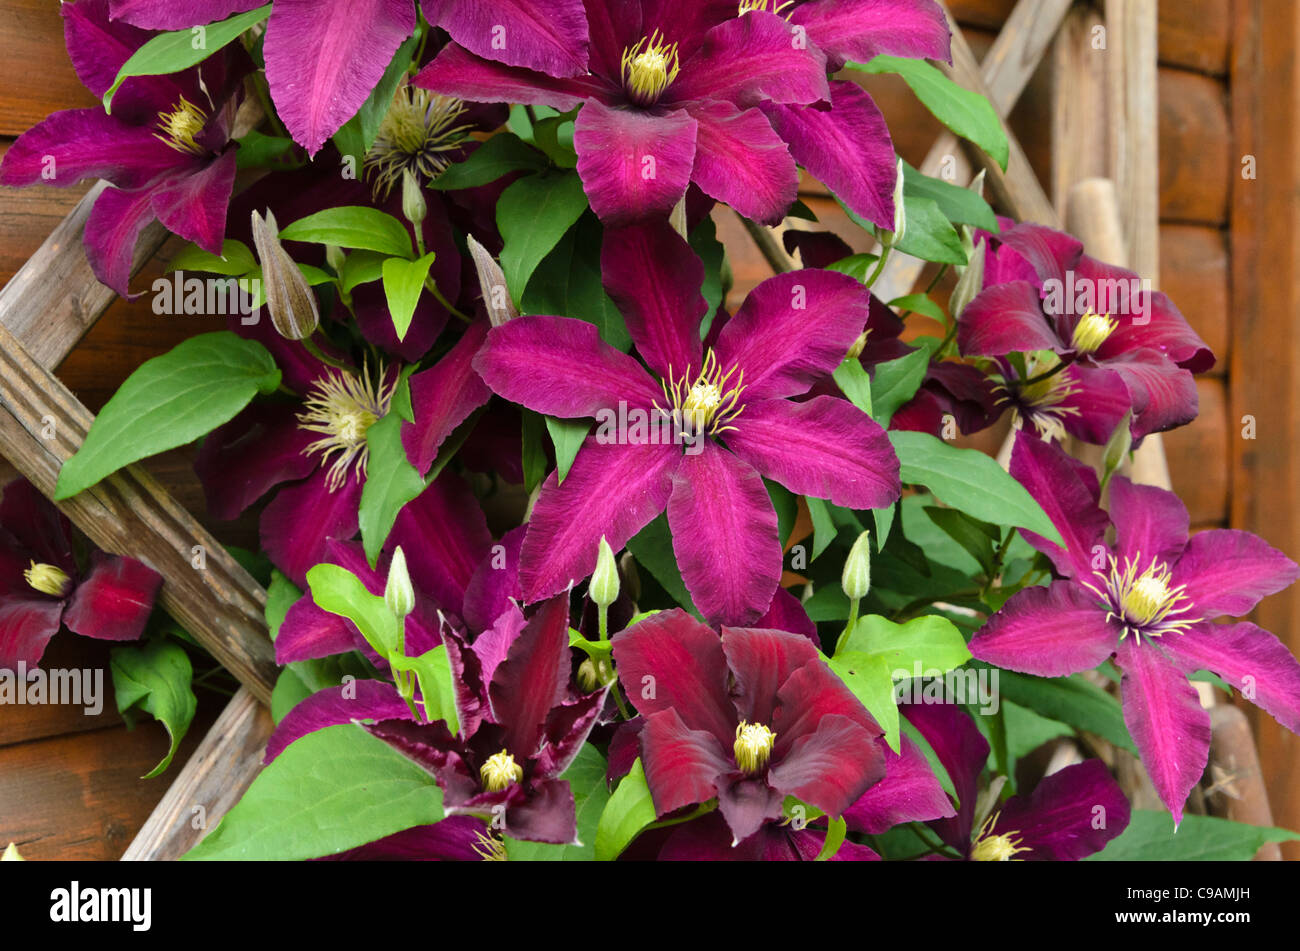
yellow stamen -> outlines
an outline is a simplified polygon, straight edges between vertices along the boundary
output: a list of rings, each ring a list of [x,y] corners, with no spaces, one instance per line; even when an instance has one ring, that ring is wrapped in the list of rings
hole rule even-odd
[[[668,379],[660,382],[670,410],[663,410],[655,403],[655,408],[674,416],[687,434],[705,433],[712,435],[737,428],[730,425],[744,410],[744,405],[736,405],[744,388],[743,373],[734,366],[724,374],[713,351],[709,350],[705,353],[704,365],[699,375],[692,381],[690,366],[680,379],[675,377],[670,365]],[[732,375],[736,376],[735,384],[731,385]]]
[[[1101,347],[1117,327],[1117,321],[1108,316],[1099,315],[1090,311],[1083,316],[1075,327],[1072,336],[1072,347],[1081,354],[1091,354]]]
[[[1065,421],[1068,417],[1081,415],[1079,407],[1060,405],[1078,393],[1078,388],[1063,372],[1045,376],[1057,367],[1060,361],[1053,353],[1044,358],[1029,361],[1025,379],[1043,378],[1027,385],[1021,384],[1017,392],[1019,405],[1012,423],[1021,429],[1028,420],[1044,441],[1063,442],[1066,436]],[[998,403],[1006,402],[1010,397],[1010,388],[1004,384]]]
[[[738,7],[738,15],[742,16],[750,12],[769,12],[779,15],[792,7],[794,0],[740,0]]]
[[[484,861],[508,861],[508,856],[503,842],[489,834],[475,830],[476,841],[472,848],[475,853]]]
[[[1130,633],[1139,638],[1143,635],[1157,637],[1167,633],[1180,633],[1200,619],[1186,616],[1193,606],[1185,593],[1185,585],[1171,586],[1171,571],[1167,565],[1153,560],[1139,575],[1138,568],[1143,559],[1139,552],[1134,559],[1126,559],[1122,570],[1114,557],[1110,556],[1110,571],[1103,590],[1085,581],[1085,586],[1107,601],[1111,608],[1106,618],[1118,621],[1125,626],[1120,638]]]
[[[321,453],[323,463],[329,466],[329,491],[336,491],[347,479],[351,467],[358,476],[366,473],[368,462],[367,430],[386,414],[397,383],[396,377],[385,384],[386,371],[380,365],[373,379],[364,368],[360,373],[332,370],[316,384],[305,404],[305,411],[297,416],[301,429],[323,434],[325,438],[315,441],[304,449],[305,454]]]
[[[38,563],[32,560],[29,568],[25,570],[24,577],[30,587],[41,593],[61,598],[66,592],[69,581],[69,575],[58,567],[47,563]]]
[[[155,137],[177,151],[184,153],[200,155],[207,151],[195,141],[195,137],[203,131],[207,121],[207,116],[200,108],[181,96],[175,109],[171,112],[159,116],[159,126],[161,132],[155,133]]]
[[[421,184],[439,176],[450,163],[451,154],[461,147],[471,131],[471,124],[459,122],[468,107],[461,100],[436,94],[404,84],[398,88],[373,144],[365,156],[364,167],[371,176],[373,191],[377,200],[386,199],[395,185],[402,180],[404,172],[409,169]]]
[[[757,773],[766,767],[770,758],[776,735],[766,725],[741,721],[737,727],[734,748],[735,760],[741,771],[751,775]]]
[[[480,769],[480,774],[484,790],[488,792],[499,792],[520,781],[523,776],[523,769],[515,761],[512,755],[503,750],[490,756]]]
[[[996,813],[986,819],[978,834],[977,839],[972,849],[970,859],[976,861],[1023,861],[1012,857],[1019,853],[1030,851],[1029,847],[1021,847],[1021,839],[1012,837],[1021,835],[1018,830],[995,836],[989,835],[1000,813]]]
[[[644,37],[633,46],[625,50],[622,59],[622,72],[626,93],[637,103],[644,106],[653,105],[677,76],[680,70],[677,44],[667,44],[658,30],[648,37]]]

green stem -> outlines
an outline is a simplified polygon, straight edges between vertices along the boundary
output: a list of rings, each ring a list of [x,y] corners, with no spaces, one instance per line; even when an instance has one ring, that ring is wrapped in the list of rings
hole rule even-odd
[[[311,336],[301,338],[300,342],[309,353],[318,360],[328,366],[351,373],[356,372],[353,368],[325,354],[314,341]]]
[[[623,697],[616,681],[611,686],[611,691],[621,714],[625,720],[632,720],[633,716]]]
[[[425,287],[446,310],[452,315],[466,324],[472,323],[472,318],[454,307],[445,297],[439,289],[435,281],[431,277],[426,279],[425,283]]]
[[[602,604],[598,604],[598,620],[599,638],[602,642],[608,640],[608,607]]]
[[[702,804],[690,813],[686,815],[663,820],[649,824],[645,828],[646,830],[670,827],[690,821],[707,814],[718,808],[716,799],[708,803]]]
[[[1021,387],[1028,387],[1051,378],[1061,372],[1073,363],[1073,357],[1061,361],[1051,370],[1027,380],[1020,384]]]
[[[892,244],[882,244],[882,251],[873,271],[866,282],[866,287],[871,288],[878,279],[883,271],[892,250]]]
[[[852,598],[851,601],[849,615],[844,634],[849,636],[855,627],[859,616],[860,602],[860,598]]]

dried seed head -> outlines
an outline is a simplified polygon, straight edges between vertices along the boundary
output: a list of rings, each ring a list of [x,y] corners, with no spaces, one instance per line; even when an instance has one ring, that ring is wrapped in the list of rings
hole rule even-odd
[[[319,325],[319,312],[315,297],[302,272],[280,244],[275,216],[268,210],[264,220],[255,210],[252,214],[252,230],[254,242],[261,269],[268,311],[278,334],[290,340],[301,340],[311,335]]]

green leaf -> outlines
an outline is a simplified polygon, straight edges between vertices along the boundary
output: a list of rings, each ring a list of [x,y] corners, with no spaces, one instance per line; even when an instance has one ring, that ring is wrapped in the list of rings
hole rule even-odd
[[[432,251],[414,261],[408,261],[402,258],[392,257],[385,260],[382,265],[383,288],[396,335],[399,341],[404,340],[420,297],[424,289],[424,285],[435,256]]]
[[[408,459],[401,440],[402,420],[396,413],[389,413],[370,426],[365,435],[369,453],[368,474],[362,490],[358,515],[364,550],[369,563],[373,568],[401,509],[425,490],[425,481]]]
[[[332,138],[341,156],[352,156],[357,163],[361,163],[377,137],[380,127],[391,106],[398,86],[407,73],[420,38],[418,33],[401,43],[377,85],[372,90],[356,114],[345,123]]]
[[[1005,171],[1009,158],[1009,145],[1004,127],[992,105],[982,96],[960,86],[935,67],[923,60],[881,55],[866,64],[846,64],[851,68],[874,74],[895,73],[902,77],[925,107],[953,133],[978,145]]]
[[[942,308],[923,293],[916,293],[899,297],[889,302],[889,306],[895,308],[901,313],[916,313],[930,318],[942,324],[947,324],[947,316]]]
[[[396,618],[388,608],[382,596],[371,594],[357,576],[341,566],[326,563],[317,565],[308,570],[306,577],[313,600],[322,610],[347,618],[353,622],[372,648],[383,658],[395,653],[398,639],[398,628]]]
[[[858,253],[830,264],[827,269],[848,275],[865,284],[876,263],[879,259],[877,255],[868,253]],[[861,219],[854,216],[861,226],[870,229],[870,225]]]
[[[1005,719],[1012,773],[1017,761],[1054,739],[1074,735],[1074,730],[1069,725],[1042,716],[1025,707],[1004,699],[1000,706]]]
[[[640,758],[638,758],[607,802],[600,815],[595,838],[594,858],[598,861],[611,861],[617,858],[645,827],[655,821],[657,817]]]
[[[455,701],[455,686],[445,645],[440,645],[415,658],[406,657],[396,654],[390,654],[387,659],[394,670],[401,672],[414,671],[418,679],[425,718],[430,722],[440,720],[445,721],[453,735],[458,734],[460,727]]]
[[[857,358],[847,358],[834,370],[833,378],[839,388],[852,403],[868,415],[873,415],[873,402],[870,376]]]
[[[965,663],[972,658],[961,632],[948,619],[935,615],[926,615],[898,624],[878,615],[868,615],[861,618],[837,649],[837,654],[844,650],[882,656],[889,665],[891,675],[897,672],[903,677],[911,677],[918,664],[924,673],[944,673]]]
[[[1300,834],[1281,828],[1249,825],[1215,817],[1187,814],[1175,834],[1172,818],[1166,811],[1138,810],[1132,812],[1129,826],[1100,852],[1087,857],[1084,861],[1249,861],[1264,843],[1300,840]]]
[[[543,416],[525,408],[522,412],[522,467],[524,475],[524,486],[527,493],[531,494],[545,477],[549,462],[545,449],[545,440],[542,434],[544,429]]]
[[[823,846],[815,860],[820,861],[826,861],[833,858],[845,840],[847,833],[847,823],[842,817],[828,819],[828,830]]]
[[[455,190],[477,187],[491,183],[512,172],[522,170],[542,171],[547,165],[545,157],[513,134],[501,133],[490,138],[480,146],[464,161],[450,166],[431,184],[432,188],[440,190]]]
[[[567,781],[574,795],[578,845],[559,845],[521,841],[507,837],[504,841],[508,859],[514,861],[594,861],[598,823],[610,799],[610,795],[606,781],[606,760],[593,745],[585,744],[560,778]]]
[[[205,26],[162,33],[150,39],[131,55],[119,70],[113,83],[102,97],[106,111],[111,112],[111,104],[116,91],[127,78],[135,76],[165,75],[180,72],[193,66],[222,49],[246,30],[264,21],[271,14],[271,4]]]
[[[927,198],[934,201],[948,220],[954,223],[965,224],[994,233],[1001,231],[996,216],[989,204],[977,192],[923,174],[904,161],[904,194],[919,198]]]
[[[369,250],[409,259],[412,255],[411,239],[405,224],[389,214],[367,206],[337,206],[312,214],[288,224],[280,232],[281,239],[336,246],[343,248]]]
[[[290,137],[267,135],[256,130],[251,130],[238,140],[239,148],[236,154],[237,170],[275,167],[283,157],[292,153],[294,142]]]
[[[783,486],[769,479],[763,479],[764,484],[772,501],[778,520],[778,537],[784,546],[791,537],[795,523],[798,518],[798,497]]]
[[[881,550],[888,540],[896,509],[896,503],[892,503],[885,508],[872,510],[876,529],[876,539],[877,551]]]
[[[368,251],[357,251],[346,256],[340,276],[340,281],[344,294],[349,293],[357,286],[382,279],[384,261],[389,259],[381,254]]]
[[[999,669],[998,684],[1001,696],[1048,718],[1097,735],[1122,748],[1136,753],[1136,748],[1126,726],[1119,703],[1113,696],[1076,674],[1065,678],[1042,678]]]
[[[188,244],[179,251],[167,265],[167,273],[184,270],[232,276],[244,275],[258,269],[257,262],[251,250],[242,242],[232,239],[226,239],[223,243],[221,255],[215,255],[193,244]]]
[[[904,211],[906,218],[906,228],[903,239],[896,245],[897,250],[926,261],[956,265],[967,265],[967,256],[959,235],[935,202],[931,199],[904,195]]]
[[[570,171],[562,173],[548,172],[526,177],[510,185],[501,195],[497,205],[497,222],[504,242],[500,262],[515,303],[521,302],[534,271],[586,209],[587,201],[578,173]]]
[[[546,416],[545,423],[554,447],[557,463],[557,476],[558,484],[562,484],[568,473],[576,456],[590,429],[591,421],[587,419],[570,420]]]
[[[918,349],[902,357],[877,365],[871,384],[871,402],[873,409],[873,418],[883,427],[887,427],[894,413],[915,396],[923,381],[930,362],[930,353],[924,349]]]
[[[900,724],[890,661],[882,654],[837,650],[836,655],[828,660],[829,666],[872,715],[884,731],[887,742],[896,753],[900,747]]]
[[[901,462],[901,478],[904,483],[927,486],[946,505],[993,524],[1027,529],[1058,544],[1064,541],[1041,507],[1020,484],[998,465],[993,458],[975,450],[958,449],[927,433],[913,432],[889,432],[889,436]]]
[[[837,534],[837,529],[830,512],[826,501],[810,496],[805,498],[814,530],[813,548],[809,561],[814,560],[820,556],[835,538]]]
[[[110,666],[118,710],[133,727],[131,714],[136,707],[150,714],[164,725],[170,739],[170,747],[164,759],[143,778],[152,778],[162,773],[170,764],[194,717],[197,701],[191,687],[193,671],[188,655],[182,645],[166,640],[159,640],[140,646],[119,647],[112,650]]]
[[[342,724],[311,733],[294,742],[256,777],[242,798],[208,836],[182,858],[189,860],[298,860],[332,855],[418,825],[432,824],[443,819],[442,794],[432,774],[354,724]]]
[[[297,586],[277,569],[272,571],[271,581],[267,589],[267,600],[265,612],[270,638],[274,642],[278,635],[280,627],[293,604],[302,597],[302,593]]]
[[[725,248],[717,238],[716,224],[710,216],[705,216],[701,222],[691,233],[688,240],[691,247],[704,265],[705,276],[701,291],[707,305],[707,310],[700,327],[700,336],[703,340],[708,335],[714,316],[723,301],[722,272],[725,259]]]
[[[604,341],[619,350],[626,351],[631,348],[631,340],[622,315],[604,289],[599,264],[603,230],[594,215],[585,213],[538,266],[524,294],[521,309],[525,314],[556,314],[584,320],[595,325]]]
[[[54,497],[59,502],[81,492],[121,468],[149,456],[184,445],[222,425],[239,413],[259,393],[271,393],[278,387],[281,374],[269,352],[259,343],[241,338],[228,330],[192,336],[165,354],[146,361],[130,375],[97,416],[80,449],[61,467]]]
[[[994,541],[1000,541],[1000,534],[997,528],[975,519],[959,510],[934,506],[927,506],[923,509],[930,520],[974,558],[987,577],[991,577],[994,572]]]
[[[696,617],[701,618],[682,579],[672,546],[671,534],[665,514],[661,514],[629,541],[627,546],[637,560],[678,604]]]

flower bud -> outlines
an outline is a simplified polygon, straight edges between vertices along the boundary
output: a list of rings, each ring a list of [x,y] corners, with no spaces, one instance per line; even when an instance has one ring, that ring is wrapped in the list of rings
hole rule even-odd
[[[842,575],[842,586],[845,593],[850,599],[857,600],[866,596],[870,588],[870,531],[863,531],[852,547],[846,560]]]
[[[846,359],[851,360],[856,360],[860,358],[865,347],[870,331],[870,327],[858,336],[850,347],[846,355]]]
[[[1105,445],[1104,452],[1104,471],[1106,478],[1119,469],[1126,459],[1132,447],[1132,435],[1131,431],[1132,413],[1131,408],[1119,423]]]
[[[329,267],[337,274],[341,274],[346,261],[346,257],[345,253],[341,247],[333,245],[327,245],[325,249],[326,261]]]
[[[960,275],[950,298],[950,310],[953,321],[957,320],[966,307],[983,289],[987,248],[987,242],[981,242],[979,246],[968,254],[968,264],[960,270]]]
[[[467,244],[474,262],[480,285],[483,301],[492,327],[500,326],[520,315],[509,293],[504,273],[499,265],[482,245],[471,235],[467,235]]]
[[[319,312],[314,294],[301,271],[280,244],[275,216],[268,210],[265,220],[255,210],[252,214],[252,234],[261,269],[267,307],[276,330],[286,339],[301,340],[311,335],[319,324]]]
[[[607,660],[596,661],[588,657],[579,666],[576,677],[578,685],[584,693],[591,693],[603,687],[613,680],[613,671]]]
[[[27,861],[19,854],[15,843],[11,842],[0,856],[0,861]]]
[[[599,546],[597,563],[588,588],[589,596],[593,602],[602,607],[609,607],[618,598],[620,591],[620,581],[617,567],[612,550],[602,534]]]
[[[427,214],[427,204],[418,180],[411,169],[407,168],[403,171],[402,204],[403,214],[414,227],[419,228]]]
[[[894,214],[894,223],[892,245],[902,241],[906,230],[906,221],[904,195],[904,168],[903,161],[900,157],[897,164],[897,174],[893,197],[895,209]]]
[[[397,618],[401,619],[411,614],[414,608],[415,597],[403,550],[399,545],[395,551],[389,568],[384,595],[385,603]]]

